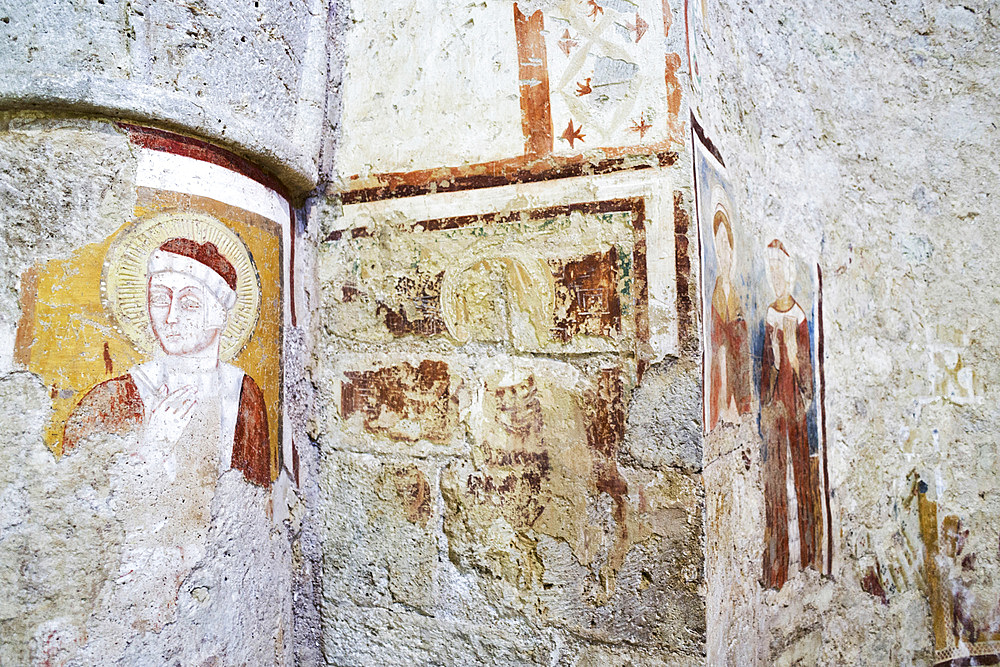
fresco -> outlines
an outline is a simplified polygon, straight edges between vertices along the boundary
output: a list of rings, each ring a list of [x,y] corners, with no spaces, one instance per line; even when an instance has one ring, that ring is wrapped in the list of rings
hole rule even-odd
[[[816,317],[818,273],[804,272],[779,239],[772,239],[765,250],[767,282],[770,288],[770,302],[757,329],[755,355],[759,361],[760,431],[763,438],[763,467],[766,523],[763,579],[765,587],[780,589],[788,578],[791,566],[827,571],[822,555],[829,552],[829,546],[824,547],[824,516],[828,516],[829,500],[824,444],[821,432],[821,413],[818,336]]]
[[[457,421],[457,401],[452,393],[448,364],[441,361],[424,360],[415,366],[407,363],[365,371],[352,370],[345,373],[346,380],[341,386],[340,409],[342,418],[350,420],[356,415],[361,415],[361,427],[366,431],[396,440],[413,442],[422,439],[442,444],[449,442]]]
[[[921,542],[923,547],[923,569],[931,610],[936,667],[978,664],[997,664],[1000,660],[1000,597],[996,594],[993,582],[996,565],[996,539],[992,530],[979,531],[986,535],[973,534],[961,517],[953,513],[939,518],[938,502],[931,499],[934,494],[926,482],[914,475],[913,494],[917,500]]]
[[[219,470],[238,468],[249,482],[266,488],[277,475],[281,456],[281,329],[285,311],[282,287],[283,222],[287,224],[289,208],[280,195],[234,171],[184,155],[141,148],[135,216],[105,241],[78,249],[71,257],[43,262],[27,272],[15,354],[20,365],[40,376],[51,388],[54,410],[45,441],[57,453],[68,453],[102,432],[136,437],[147,452],[153,444],[168,450],[195,431],[219,442]],[[210,172],[217,190],[235,182],[244,188],[228,194],[188,186],[198,170]],[[246,199],[246,187],[262,196]]]
[[[61,256],[39,261],[21,277],[21,312],[15,343],[14,362],[46,384],[52,405],[43,440],[55,455],[51,480],[36,480],[55,501],[77,510],[65,538],[67,558],[82,551],[99,573],[67,560],[67,588],[75,590],[71,608],[45,622],[37,639],[38,655],[52,656],[71,646],[78,664],[136,664],[130,652],[148,650],[187,622],[185,602],[199,577],[218,576],[205,591],[238,581],[248,566],[265,566],[234,546],[233,530],[253,537],[254,548],[268,548],[267,538],[293,476],[285,474],[283,445],[282,364],[283,327],[292,317],[285,296],[291,208],[275,182],[235,156],[197,140],[146,128],[117,126],[128,137],[134,169],[131,216],[110,222],[108,236]],[[54,510],[48,520],[62,522],[66,507]],[[87,497],[86,508],[72,504],[72,497]]]
[[[692,89],[696,100],[700,98],[702,85],[703,74],[701,70],[702,47],[701,43],[703,39],[702,33],[707,27],[704,17],[706,12],[704,0],[684,0],[684,14],[686,34],[686,51]]]
[[[631,551],[674,537],[668,518],[679,512],[669,479],[622,465],[629,400],[649,362],[678,352],[678,319],[691,320],[690,301],[677,300],[675,270],[680,266],[687,280],[690,264],[676,259],[687,251],[687,217],[677,215],[680,196],[664,173],[651,169],[640,175],[626,173],[345,205],[340,229],[329,233],[324,252],[344,258],[327,262],[324,326],[344,339],[338,370],[330,374],[330,425],[341,432],[336,446],[356,452],[428,457],[453,452],[464,455],[441,472],[444,528],[463,564],[495,573],[501,582],[546,591],[552,588],[537,553],[553,536],[570,547],[555,557],[572,572],[587,571],[584,595],[599,608],[622,595],[618,581]],[[503,542],[502,550],[483,549],[483,540]]]
[[[107,255],[102,286],[106,310],[135,348],[153,357],[148,361],[132,366],[126,374],[100,383],[88,391],[67,419],[62,444],[64,453],[97,432],[124,433],[140,431],[139,450],[172,449],[186,433],[218,431],[222,471],[231,467],[241,470],[249,481],[267,487],[270,483],[270,437],[264,396],[256,382],[240,368],[221,360],[233,358],[245,345],[260,315],[260,281],[248,249],[221,221],[203,214],[163,214],[137,223],[121,233]]]
[[[711,432],[724,423],[734,424],[751,411],[751,372],[748,323],[746,316],[746,304],[749,298],[748,281],[751,257],[730,197],[731,189],[722,160],[696,138],[694,157],[696,176],[696,199],[702,271],[702,320],[704,324],[703,350],[704,422],[705,433]]]
[[[450,345],[505,342],[520,352],[544,353],[629,352],[644,364],[678,353],[680,323],[691,323],[691,303],[687,289],[689,275],[687,218],[667,169],[574,178],[347,204],[337,226],[324,240],[326,248],[343,258],[320,278],[328,283],[338,306],[325,316],[327,326],[341,337],[374,342],[421,340],[431,344],[447,341]]]
[[[526,139],[525,155],[577,152],[597,147],[612,148],[640,145],[666,146],[683,142],[683,123],[679,117],[683,93],[677,75],[682,62],[679,53],[663,51],[674,21],[670,5],[660,0],[623,1],[604,0],[589,2],[570,2],[526,16],[515,3],[514,22],[519,64],[522,126]]]
[[[541,576],[532,556],[538,533],[558,537],[568,544],[577,563],[596,569],[601,586],[593,591],[597,604],[605,604],[615,590],[616,578],[631,547],[651,537],[650,510],[642,491],[637,491],[641,500],[635,503],[636,483],[631,486],[616,462],[624,438],[627,385],[621,368],[602,368],[590,377],[579,373],[568,364],[510,359],[497,369],[481,368],[480,397],[472,410],[471,430],[474,438],[474,470],[456,467],[445,480],[450,513],[446,517],[445,531],[454,533],[487,531],[500,518],[514,530],[516,547],[514,563],[507,561],[510,555],[479,562],[514,582]],[[601,525],[586,513],[587,504],[603,493],[610,497],[613,526]]]
[[[630,350],[634,353],[649,340],[646,286],[645,214],[642,200],[625,199],[559,207],[545,207],[498,217],[491,215],[421,220],[407,247],[387,248],[376,236],[356,238],[354,270],[341,277],[341,312],[352,314],[341,321],[346,329],[376,340],[388,337],[446,338],[454,343],[507,343],[522,352],[585,352]]]
[[[1000,557],[994,515],[970,508],[969,499],[981,499],[982,489],[992,488],[992,477],[979,483],[972,478],[959,488],[945,482],[939,470],[923,468],[911,470],[905,481],[909,493],[892,501],[894,531],[890,541],[878,546],[869,536],[855,546],[855,557],[860,566],[856,574],[861,589],[885,606],[914,592],[928,603],[933,659],[926,663],[939,667],[1000,664],[1000,593],[997,589],[995,575]]]
[[[702,267],[703,375],[703,413],[705,434],[755,418],[760,439],[764,505],[762,587],[780,590],[793,573],[806,567],[829,574],[832,548],[830,497],[826,458],[823,401],[821,273],[818,266],[806,264],[778,238],[749,239],[742,229],[721,155],[692,114],[696,202]],[[705,449],[712,457],[713,447],[710,442]]]

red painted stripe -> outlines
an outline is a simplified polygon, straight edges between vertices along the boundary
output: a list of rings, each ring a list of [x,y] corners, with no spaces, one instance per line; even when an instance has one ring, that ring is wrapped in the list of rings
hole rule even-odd
[[[249,161],[231,152],[199,139],[157,129],[118,122],[119,127],[126,130],[132,143],[150,149],[189,157],[214,164],[241,174],[273,190],[290,202],[290,195],[278,179]]]
[[[520,85],[520,99],[522,114],[522,127],[525,138],[525,155],[540,156],[551,154],[553,147],[553,135],[551,115],[549,82],[544,33],[544,17],[541,10],[535,11],[530,18],[525,16],[515,2],[514,7],[514,23],[518,58]]]

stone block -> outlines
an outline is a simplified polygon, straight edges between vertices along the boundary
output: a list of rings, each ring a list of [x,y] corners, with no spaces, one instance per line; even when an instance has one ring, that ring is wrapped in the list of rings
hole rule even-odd
[[[376,664],[402,667],[412,665],[453,665],[468,666],[490,664],[521,666],[550,665],[559,654],[561,638],[511,619],[503,619],[477,623],[462,622],[443,617],[428,616],[404,609],[365,608],[327,598],[328,604],[324,618],[324,650],[328,664]]]
[[[603,641],[668,643],[671,632],[685,635],[684,650],[698,652],[703,632],[703,603],[699,595],[701,507],[698,479],[673,471],[658,473],[619,465],[626,418],[627,376],[614,366],[585,373],[563,362],[500,358],[477,367],[481,382],[468,418],[473,439],[472,459],[453,462],[443,471],[441,485],[445,505],[444,528],[451,560],[463,571],[474,572],[488,599],[528,618]]]
[[[436,517],[440,516],[437,485],[437,469],[432,465],[386,460],[368,455],[339,452],[325,452],[322,457],[319,483],[322,503],[319,515],[324,564],[322,593],[329,599],[366,607],[393,608],[398,605],[430,614],[438,603],[439,546],[435,533]]]

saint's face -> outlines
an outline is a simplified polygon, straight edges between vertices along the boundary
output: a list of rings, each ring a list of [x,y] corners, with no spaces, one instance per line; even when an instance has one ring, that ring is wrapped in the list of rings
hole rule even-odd
[[[168,271],[153,274],[149,279],[148,294],[148,305],[154,335],[164,351],[171,355],[186,355],[199,353],[207,349],[218,340],[225,325],[226,310],[214,295],[201,282],[186,274]]]
[[[768,276],[777,299],[782,299],[790,295],[791,289],[791,260],[784,252],[776,248],[768,248],[767,255]]]
[[[719,269],[719,274],[727,278],[731,278],[732,264],[732,250],[725,226],[721,223],[716,230],[715,241],[716,256]]]

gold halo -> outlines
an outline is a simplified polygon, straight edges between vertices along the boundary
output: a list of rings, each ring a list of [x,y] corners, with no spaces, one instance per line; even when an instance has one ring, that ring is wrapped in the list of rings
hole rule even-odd
[[[230,311],[220,345],[220,357],[226,362],[237,356],[250,339],[259,317],[261,297],[260,280],[251,253],[238,234],[214,217],[198,213],[167,213],[139,220],[122,232],[108,250],[102,271],[101,290],[102,301],[117,330],[124,335],[144,354],[150,353],[156,348],[148,312],[147,295],[148,261],[152,252],[170,238],[184,238],[200,243],[211,242],[233,266],[237,274],[236,303]]]

